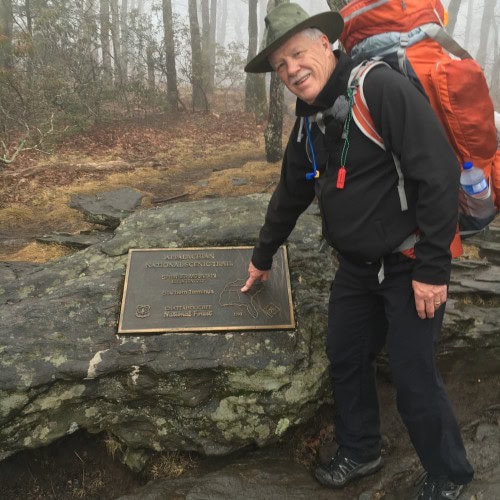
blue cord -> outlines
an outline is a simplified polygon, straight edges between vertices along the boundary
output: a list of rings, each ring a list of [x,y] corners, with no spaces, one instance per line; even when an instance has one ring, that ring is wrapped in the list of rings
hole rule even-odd
[[[313,170],[312,172],[308,172],[305,176],[306,180],[311,180],[316,178],[319,177],[319,173],[317,169],[317,166],[315,152],[311,137],[310,131],[309,120],[307,116],[306,115],[305,119],[307,138],[308,141],[310,146],[313,166]]]

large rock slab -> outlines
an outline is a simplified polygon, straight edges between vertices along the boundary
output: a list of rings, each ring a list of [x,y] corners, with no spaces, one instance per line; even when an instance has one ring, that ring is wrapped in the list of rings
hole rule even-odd
[[[112,234],[102,231],[83,231],[77,234],[62,232],[56,232],[36,238],[36,241],[46,244],[56,244],[76,249],[83,249],[111,238]]]
[[[324,352],[327,296],[333,268],[329,254],[318,251],[321,244],[319,216],[313,210],[303,216],[290,241],[289,256],[294,301],[298,326],[294,331],[178,333],[149,336],[117,336],[117,324],[128,248],[248,245],[254,242],[268,202],[268,196],[252,196],[173,205],[136,213],[123,222],[112,240],[42,266],[30,266],[25,273],[19,266],[4,270],[0,291],[0,459],[22,449],[42,446],[81,427],[93,432],[109,431],[122,443],[125,462],[140,469],[143,451],[171,449],[193,450],[207,454],[225,454],[249,445],[263,446],[279,439],[288,428],[309,418],[329,392],[327,364]]]
[[[121,222],[113,239],[44,265],[7,265],[0,267],[0,460],[22,449],[40,447],[78,429],[113,434],[121,446],[125,463],[139,470],[149,450],[182,450],[220,456],[255,444],[260,447],[279,441],[289,428],[309,419],[330,393],[327,361],[324,351],[329,286],[335,269],[331,254],[322,242],[320,218],[314,206],[302,216],[289,240],[288,249],[297,328],[292,331],[177,333],[143,336],[117,336],[117,327],[128,249],[133,248],[166,248],[253,245],[263,219],[269,198],[266,194],[245,197],[181,203],[135,213]],[[454,270],[441,350],[463,347],[499,347],[499,308],[493,307],[499,290],[492,277],[499,275],[496,267],[487,261],[457,264]],[[486,297],[486,301],[464,301],[468,295]]]
[[[91,223],[100,224],[112,228],[116,228],[124,218],[128,217],[140,205],[143,194],[136,190],[129,188],[123,188],[110,191],[87,195],[85,194],[77,194],[72,196],[69,205],[72,208],[80,210],[84,215],[86,220]]]
[[[233,500],[238,497],[247,500],[273,499],[278,500],[309,500],[313,498],[320,500],[328,500],[332,498],[332,492],[313,480],[310,473],[304,467],[289,460],[279,457],[275,458],[260,454],[253,456],[236,459],[230,464],[218,470],[204,474],[192,474],[172,480],[156,480],[128,495],[122,496],[118,500],[159,500],[173,498],[179,499],[202,500],[210,498],[221,500]]]

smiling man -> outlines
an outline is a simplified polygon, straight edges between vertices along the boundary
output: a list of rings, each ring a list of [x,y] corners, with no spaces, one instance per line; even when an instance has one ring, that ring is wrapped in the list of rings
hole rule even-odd
[[[321,212],[324,238],[337,252],[339,266],[330,291],[327,346],[335,406],[335,428],[338,450],[328,463],[316,466],[314,476],[323,484],[336,489],[381,469],[383,464],[374,359],[386,344],[397,397],[397,406],[427,476],[416,495],[419,500],[456,499],[473,476],[453,411],[435,362],[434,345],[441,329],[451,268],[450,244],[456,231],[460,167],[443,130],[425,97],[404,77],[383,64],[367,73],[362,90],[378,133],[382,137],[385,149],[378,147],[352,122],[353,95],[357,90],[350,77],[358,73],[350,57],[330,47],[343,30],[343,20],[337,11],[310,16],[297,4],[282,4],[266,16],[266,47],[244,68],[248,72],[275,72],[296,98],[296,120],[284,156],[280,181],[272,197],[249,267],[249,277],[242,291],[247,292],[255,281],[267,281],[275,252],[291,233],[300,214],[317,198]]]
[[[269,59],[271,65],[287,88],[300,99],[308,104],[313,104],[316,98],[326,84],[334,70],[336,62],[328,37],[317,30],[310,29],[294,36],[280,47],[270,54]]]

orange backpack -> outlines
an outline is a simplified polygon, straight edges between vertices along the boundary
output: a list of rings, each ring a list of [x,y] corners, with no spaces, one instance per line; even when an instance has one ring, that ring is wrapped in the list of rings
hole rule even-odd
[[[446,13],[440,0],[352,0],[340,12],[344,19],[344,28],[340,40],[353,59],[360,62],[369,59],[391,60],[391,65],[407,76],[416,78],[425,91],[433,108],[444,127],[461,165],[469,161],[481,169],[493,190],[493,196],[500,209],[500,155],[494,118],[494,110],[484,73],[479,65],[444,29]],[[362,94],[362,79],[359,91],[354,96],[353,118],[364,133],[375,142],[381,140],[375,128]],[[458,233],[451,247],[453,257],[459,256],[462,252],[460,237]],[[374,64],[369,64],[364,72],[363,78]]]

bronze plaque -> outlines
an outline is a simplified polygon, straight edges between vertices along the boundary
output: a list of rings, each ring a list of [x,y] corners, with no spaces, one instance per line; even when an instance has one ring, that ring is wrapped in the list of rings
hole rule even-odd
[[[127,266],[118,333],[130,333],[249,330],[274,329],[291,329],[295,326],[286,248],[282,245],[276,254],[269,280],[264,283],[256,283],[246,294],[239,291],[248,278],[248,266],[252,253],[252,247],[225,247],[158,249],[130,249]]]

